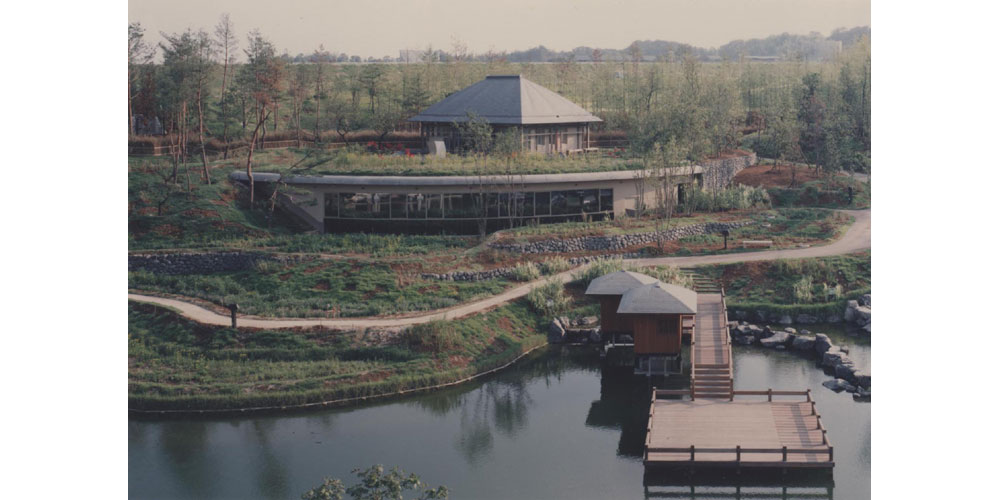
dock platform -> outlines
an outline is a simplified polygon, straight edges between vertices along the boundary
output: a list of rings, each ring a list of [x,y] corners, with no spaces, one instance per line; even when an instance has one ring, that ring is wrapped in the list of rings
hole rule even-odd
[[[665,466],[699,468],[703,467],[766,468],[830,468],[834,466],[833,449],[809,391],[733,391],[733,400],[697,399],[693,400],[659,399],[665,396],[675,396],[678,391],[653,390],[644,456],[646,467]]]

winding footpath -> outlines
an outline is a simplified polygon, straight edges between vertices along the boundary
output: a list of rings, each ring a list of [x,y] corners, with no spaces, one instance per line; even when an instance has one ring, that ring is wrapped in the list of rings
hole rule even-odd
[[[332,329],[352,329],[374,327],[402,327],[442,319],[447,320],[460,318],[484,311],[527,295],[534,288],[551,278],[543,278],[510,289],[500,294],[459,306],[428,312],[420,315],[394,318],[345,318],[331,319],[309,318],[263,318],[251,316],[239,316],[238,324],[245,327],[274,329],[311,327],[320,326]],[[855,221],[843,236],[831,244],[813,247],[700,256],[627,259],[629,263],[643,267],[666,265],[680,267],[741,262],[834,256],[856,252],[871,248],[871,214],[870,210],[839,210],[854,217]],[[226,326],[231,324],[230,317],[182,300],[130,293],[127,298],[131,301],[151,303],[172,308],[188,319],[204,324]],[[553,276],[564,283],[571,281],[573,274],[587,267],[584,265]]]

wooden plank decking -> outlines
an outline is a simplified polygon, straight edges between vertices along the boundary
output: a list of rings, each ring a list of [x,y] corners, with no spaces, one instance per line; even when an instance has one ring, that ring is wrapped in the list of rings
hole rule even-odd
[[[645,461],[647,465],[703,467],[771,467],[790,468],[813,467],[833,467],[833,453],[819,415],[815,413],[815,406],[808,392],[772,391],[773,397],[767,397],[768,391],[735,391],[733,400],[668,400],[656,399],[652,400],[646,446]],[[792,394],[798,401],[779,400]],[[743,396],[754,396],[746,401]]]

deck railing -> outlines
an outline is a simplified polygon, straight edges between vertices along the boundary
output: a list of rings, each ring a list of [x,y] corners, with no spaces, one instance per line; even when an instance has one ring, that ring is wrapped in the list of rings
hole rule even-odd
[[[728,324],[728,312],[725,299],[725,293],[724,286],[720,285],[720,291],[722,302],[723,326],[725,333],[724,337],[725,339],[728,359],[729,371],[729,381],[730,401],[733,401],[734,381],[734,377],[732,352],[731,337]]]
[[[697,453],[708,454],[731,453],[736,455],[735,463],[739,464],[743,462],[742,454],[781,454],[783,462],[787,462],[789,454],[805,454],[810,455],[825,454],[828,462],[834,462],[833,447],[828,445],[824,448],[789,448],[785,446],[778,448],[743,448],[738,445],[734,448],[710,448],[706,447],[698,448],[696,446],[663,448],[649,447],[648,443],[644,454],[647,461],[650,453],[686,453],[690,455],[689,461],[696,461]],[[749,464],[753,465],[757,461],[750,461]]]

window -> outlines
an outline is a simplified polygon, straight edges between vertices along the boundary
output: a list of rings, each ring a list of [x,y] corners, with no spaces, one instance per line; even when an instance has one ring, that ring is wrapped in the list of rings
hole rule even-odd
[[[550,215],[550,192],[536,192],[534,195],[534,215]]]
[[[426,202],[427,200],[427,218],[443,218],[442,195],[438,194],[427,195]]]
[[[425,202],[425,196],[422,194],[408,194],[406,197],[406,217],[409,219],[423,219],[427,217],[427,205]]]
[[[600,211],[613,211],[614,208],[613,203],[613,189],[600,189]]]
[[[408,195],[400,194],[392,194],[388,195],[391,217],[395,219],[401,219],[406,218],[406,200]]]
[[[338,193],[324,193],[324,217],[338,217]]]

